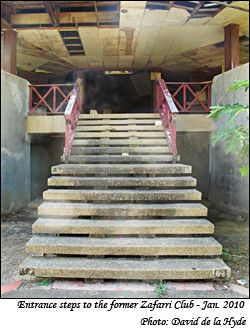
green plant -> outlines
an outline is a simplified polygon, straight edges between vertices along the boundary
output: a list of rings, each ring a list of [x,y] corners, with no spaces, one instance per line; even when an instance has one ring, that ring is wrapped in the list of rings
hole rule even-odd
[[[40,284],[40,285],[45,286],[49,286],[49,284],[50,284],[54,281],[50,279],[45,279],[41,281]]]
[[[249,163],[248,159],[249,155],[249,130],[246,126],[238,124],[237,119],[241,113],[245,113],[249,114],[249,106],[238,103],[233,104],[210,106],[211,113],[208,117],[212,119],[217,119],[223,116],[228,116],[225,120],[225,127],[214,134],[212,138],[212,143],[215,144],[220,141],[223,141],[225,144],[225,153],[228,154],[232,152],[236,154],[238,161],[241,165],[240,172],[242,177],[247,175],[249,170]],[[249,88],[249,80],[235,80],[233,84],[228,91],[228,93],[239,90],[239,89],[244,88],[246,92]]]
[[[156,293],[158,297],[163,297],[166,293],[168,289],[168,288],[167,284],[163,281],[161,279],[161,281],[157,283],[155,290]]]

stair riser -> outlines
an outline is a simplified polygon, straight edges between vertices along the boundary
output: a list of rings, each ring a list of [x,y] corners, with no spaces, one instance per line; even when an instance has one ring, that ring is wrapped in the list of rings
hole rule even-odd
[[[114,125],[101,125],[97,126],[77,126],[76,128],[76,132],[85,132],[104,131],[115,131],[119,132],[130,131],[139,131],[143,132],[148,131],[164,131],[164,129],[162,125],[161,126],[149,125],[122,125],[118,126]]]
[[[78,174],[76,175],[85,174],[114,174],[118,175],[137,174],[176,174],[174,175],[183,174],[190,174],[192,170],[191,166],[180,165],[174,164],[159,164],[161,165],[153,164],[138,165],[114,164],[116,165],[109,164],[95,165],[97,164],[89,165],[74,165],[66,164],[64,165],[53,166],[51,169],[51,173],[55,175],[72,174]]]
[[[162,131],[154,132],[138,132],[140,131],[134,132],[110,132],[107,131],[103,132],[76,132],[74,136],[74,138],[122,138],[136,137],[141,138],[149,138],[147,137],[156,138],[166,138],[166,134]]]
[[[112,227],[107,226],[93,227],[81,227],[73,225],[71,226],[45,226],[33,224],[32,231],[33,233],[64,234],[75,234],[114,235],[140,235],[144,234],[151,235],[174,235],[197,234],[213,234],[215,228],[211,227],[184,227],[180,226],[174,227],[154,227],[156,226],[148,227]]]
[[[53,200],[80,201],[92,200],[97,201],[138,201],[136,200],[145,201],[178,201],[182,200],[184,201],[201,200],[201,193],[197,191],[198,192],[186,192],[184,191],[180,193],[176,192],[170,193],[164,192],[166,193],[155,193],[145,192],[141,194],[139,193],[120,193],[113,190],[113,193],[103,193],[100,191],[96,191],[92,193],[90,192],[79,192],[75,190],[68,193],[66,191],[62,192],[57,191],[59,192],[53,191],[54,192],[46,191],[43,194],[43,199],[48,200],[55,201]]]
[[[162,139],[138,139],[134,138],[126,139],[110,139],[106,138],[102,139],[88,139],[82,140],[78,138],[74,138],[76,139],[73,142],[73,147],[76,146],[97,146],[101,145],[118,146],[126,146],[135,145],[140,147],[149,146],[156,146],[153,148],[156,148],[160,146],[163,146],[160,148],[164,148],[167,146],[167,142],[166,138]]]
[[[79,117],[80,121],[82,119],[123,119],[143,119],[141,118],[150,119],[156,119],[156,120],[160,119],[160,115],[156,113],[136,113],[118,114],[113,114],[109,113],[111,114],[81,114]]]
[[[170,219],[166,220],[162,219],[144,220],[106,220],[62,219],[46,219],[40,218],[33,224],[32,229],[33,233],[67,234],[119,234],[130,235],[128,234],[142,235],[146,235],[164,234],[168,235],[185,234],[212,234],[214,231],[214,225],[205,219],[191,219],[186,220]]]
[[[185,259],[179,260],[169,259],[149,261],[138,260],[134,261],[128,260],[124,260],[120,261],[116,260],[112,262],[108,260],[94,260],[71,258],[29,258],[21,265],[20,270],[22,274],[32,273],[40,277],[77,278],[110,279],[126,279],[155,280],[185,280],[189,279],[194,280],[215,279],[217,270],[223,277],[230,277],[230,269],[221,260],[215,259]]]
[[[221,247],[205,247],[207,248],[199,247],[187,247],[183,246],[180,248],[176,248],[152,247],[151,248],[145,247],[140,248],[131,246],[130,248],[114,247],[116,248],[102,248],[83,247],[61,246],[57,245],[56,247],[52,246],[40,246],[26,245],[26,252],[36,254],[56,254],[79,255],[101,255],[124,256],[187,256],[204,256],[221,255]]]
[[[144,147],[146,148],[140,147],[105,147],[87,148],[73,147],[71,150],[71,155],[75,155],[94,154],[120,154],[124,153],[135,154],[168,154],[169,152],[169,148],[167,147]]]
[[[177,179],[166,179],[164,180],[155,178],[151,179],[138,179],[133,178],[129,179],[129,178],[125,179],[109,178],[87,178],[81,177],[83,178],[67,177],[53,177],[48,179],[48,186],[64,186],[87,187],[106,187],[104,186],[113,187],[150,187],[154,188],[171,187],[177,187],[181,188],[186,187],[192,187],[196,186],[196,180],[191,178],[187,180]]]
[[[133,125],[137,124],[142,125],[159,125],[160,122],[161,124],[161,120],[159,119],[115,119],[109,120],[111,119],[106,119],[94,120],[86,119],[84,120],[79,120],[77,124],[77,126],[87,126],[109,125]]]
[[[154,209],[140,208],[142,209],[137,208],[125,209],[127,208],[122,209],[116,208],[81,208],[57,208],[55,207],[47,208],[40,206],[38,209],[38,213],[41,217],[42,215],[49,216],[160,216],[166,216],[164,217],[171,216],[181,216],[185,217],[192,216],[202,217],[203,216],[207,216],[207,209],[181,208],[173,209],[175,208],[158,208]]]
[[[108,163],[116,163],[118,164],[123,162],[124,163],[128,162],[135,163],[164,163],[173,161],[173,157],[170,155],[161,156],[157,155],[148,155],[141,156],[143,155],[123,156],[118,156],[120,155],[115,156],[107,155],[93,156],[75,155],[71,155],[68,159],[69,164],[70,163],[80,163],[78,164],[91,163],[99,162]],[[62,157],[61,160],[64,161],[64,157]]]

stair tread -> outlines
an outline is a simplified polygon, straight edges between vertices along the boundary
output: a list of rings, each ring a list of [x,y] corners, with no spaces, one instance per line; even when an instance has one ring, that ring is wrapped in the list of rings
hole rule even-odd
[[[80,153],[87,154],[98,154],[102,153],[102,154],[106,153],[117,154],[128,153],[133,154],[140,153],[144,153],[151,154],[149,153],[158,154],[163,153],[165,154],[170,152],[169,148],[167,146],[165,147],[146,147],[148,146],[142,147],[123,147],[125,146],[119,147],[77,147],[73,146],[71,150],[71,155],[78,154],[82,154]]]
[[[57,202],[44,202],[39,206],[38,211],[38,215],[48,215],[71,216],[91,215],[98,216],[103,216],[101,215],[110,216],[160,216],[207,216],[207,208],[203,205],[199,203],[191,203],[151,204],[146,203],[144,204],[131,203],[125,204],[105,204],[97,203],[99,204],[89,203],[79,203]]]
[[[107,144],[111,146],[120,146],[135,145],[142,146],[142,147],[147,145],[155,147],[159,147],[157,146],[160,145],[163,147],[168,147],[168,144],[166,138],[160,139],[155,139],[153,138],[149,139],[141,138],[139,139],[130,137],[130,138],[117,139],[111,138],[112,139],[107,138],[103,139],[102,138],[98,139],[85,139],[75,138],[73,142],[73,147],[76,146],[89,146]]]
[[[163,130],[159,131],[134,131],[130,130],[132,131],[121,132],[117,131],[112,132],[106,131],[100,132],[102,131],[96,132],[75,132],[74,138],[83,138],[81,137],[88,138],[99,138],[97,137],[104,138],[108,137],[115,138],[119,138],[126,137],[124,138],[131,137],[140,137],[148,138],[146,137],[159,138],[166,138],[166,134]]]
[[[100,172],[105,173],[128,174],[134,172],[145,174],[151,171],[154,173],[160,173],[164,174],[165,173],[169,174],[173,173],[186,174],[190,174],[192,170],[192,166],[181,164],[170,164],[166,163],[158,164],[142,164],[138,163],[136,164],[100,164],[102,165],[94,164],[87,164],[89,165],[81,164],[60,164],[52,167],[51,170],[52,174],[76,173],[81,174],[78,172],[85,173],[95,173]]]
[[[151,119],[98,119],[92,120],[94,119],[83,119],[85,120],[80,119],[77,124],[77,126],[86,125],[95,125],[93,126],[100,125],[124,125],[133,124],[131,125],[138,124],[152,124],[150,125],[160,122],[161,124],[161,120],[157,118],[153,118]]]
[[[222,251],[222,246],[213,237],[185,237],[143,238],[127,237],[119,238],[113,237],[105,238],[83,237],[78,237],[58,236],[60,237],[34,235],[26,245],[26,251],[30,253],[47,253],[70,254],[97,255],[183,255],[220,255]]]
[[[110,155],[75,155],[71,154],[68,158],[69,163],[84,163],[101,162],[99,161],[108,162],[114,162],[118,163],[123,162],[153,162],[151,161],[157,162],[161,162],[172,161],[173,159],[172,155],[166,155],[168,154],[162,155]],[[62,159],[63,161],[63,156]]]
[[[80,114],[79,119],[118,119],[116,118],[123,119],[129,119],[133,118],[137,119],[144,118],[148,119],[149,118],[153,118],[160,119],[160,115],[156,113],[120,113],[115,114],[109,113],[111,114]]]
[[[109,177],[89,177],[67,176],[53,176],[48,179],[48,185],[51,186],[113,186],[131,186],[129,187],[144,186],[152,187],[154,188],[172,186],[177,187],[192,187],[196,185],[196,179],[190,176],[176,177]]]
[[[105,124],[94,126],[95,125],[90,126],[86,125],[77,125],[76,130],[77,132],[84,131],[92,132],[97,131],[123,131],[121,132],[128,131],[164,131],[164,129],[162,125],[151,125],[145,124],[147,125],[142,125],[138,124],[138,125],[131,124],[123,125],[119,125]]]
[[[222,276],[230,276],[230,268],[220,259],[211,258],[199,259],[155,259],[151,260],[131,259],[103,259],[71,258],[56,257],[52,258],[42,257],[29,257],[20,265],[19,269],[22,274],[32,271],[36,276],[45,277],[56,277],[79,278],[90,278],[135,279],[158,279],[168,280],[203,279],[213,279],[216,275],[217,270]]]
[[[132,234],[143,233],[148,234],[169,233],[176,234],[213,233],[214,227],[212,223],[205,219],[167,219],[125,220],[117,220],[71,219],[53,219],[39,218],[33,225],[33,233],[70,233],[74,234],[78,233],[116,234]]]
[[[126,200],[201,200],[201,192],[195,189],[185,189],[157,190],[126,189],[124,190],[119,189],[105,190],[101,189],[95,190],[69,189],[50,189],[43,192],[43,198],[46,200],[96,200],[100,199],[103,200],[113,200],[117,201]]]

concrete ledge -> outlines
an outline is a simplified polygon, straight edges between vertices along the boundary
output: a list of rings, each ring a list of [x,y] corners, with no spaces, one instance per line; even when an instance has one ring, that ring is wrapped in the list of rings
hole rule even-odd
[[[29,134],[36,134],[41,133],[39,134],[54,133],[65,133],[65,119],[63,115],[51,116],[42,115],[40,116],[27,116],[26,119],[26,132]]]
[[[177,114],[176,117],[176,124],[177,132],[212,132],[214,128],[214,125],[212,121],[208,118],[208,114]]]
[[[46,116],[42,115],[40,116],[26,116],[26,131],[28,134],[32,134],[61,133],[65,133],[65,120],[63,115],[51,116]],[[214,127],[213,122],[207,118],[207,114],[176,114],[176,124],[178,132],[212,132]]]

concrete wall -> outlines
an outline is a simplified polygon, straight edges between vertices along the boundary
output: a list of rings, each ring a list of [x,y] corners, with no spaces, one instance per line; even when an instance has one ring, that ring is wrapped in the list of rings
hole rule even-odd
[[[239,165],[234,154],[226,155],[224,152],[224,145],[222,142],[210,147],[210,186],[209,199],[217,208],[230,213],[240,215],[248,215],[249,211],[249,178],[241,178],[239,171]],[[215,77],[212,86],[212,105],[221,104],[228,104],[235,103],[248,104],[248,93],[243,91],[244,89],[228,94],[227,92],[234,80],[249,79],[249,64],[246,64],[226,72]],[[216,126],[219,130],[225,126],[225,118],[216,121]],[[244,124],[248,124],[248,120],[245,115],[239,119],[239,123]]]
[[[209,155],[210,137],[211,133],[208,131],[201,132],[197,131],[192,132],[177,132],[177,145],[178,153],[180,156],[180,162],[184,164],[192,165],[192,176],[197,179],[197,189],[201,191],[203,199],[207,199],[209,191]],[[188,118],[190,116],[184,115]]]
[[[46,135],[32,135],[31,138],[31,201],[42,196],[42,192],[48,188],[47,184],[47,180],[51,175],[51,166],[56,165],[61,163],[60,160],[63,153],[64,137],[53,137]]]
[[[20,210],[26,207],[30,198],[30,145],[28,136],[25,131],[25,117],[29,107],[28,98],[28,81],[14,75],[8,73],[1,70],[1,143],[1,213],[7,213]]]

